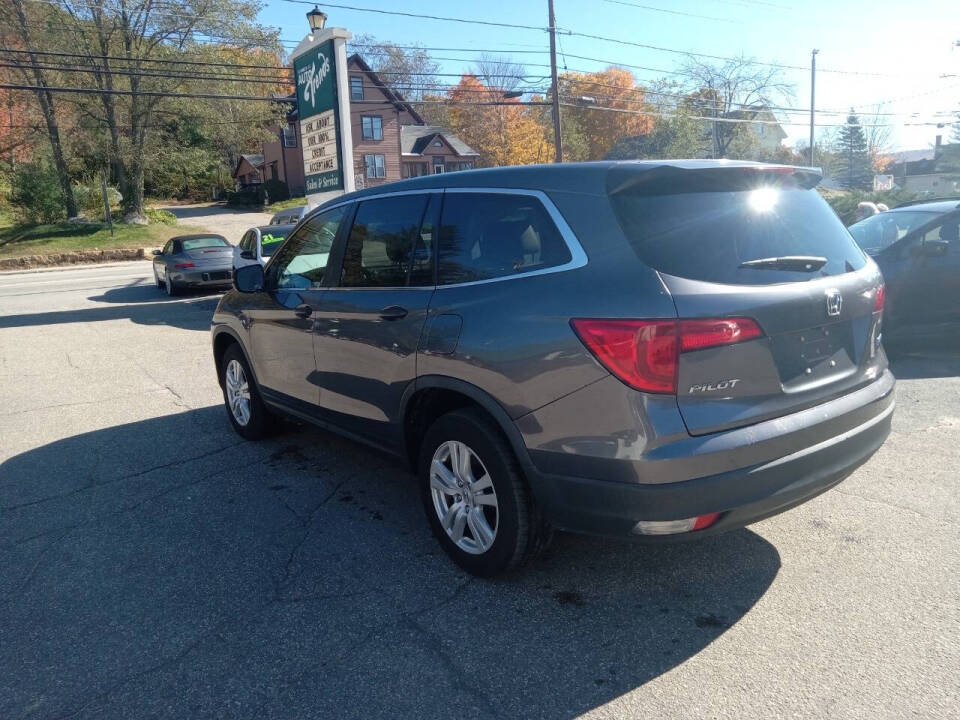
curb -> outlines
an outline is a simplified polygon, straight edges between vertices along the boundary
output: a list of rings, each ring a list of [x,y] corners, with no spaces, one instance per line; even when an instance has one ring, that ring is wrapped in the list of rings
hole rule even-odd
[[[81,264],[107,263],[128,260],[139,260],[146,257],[146,250],[142,248],[126,249],[89,250],[41,255],[32,255],[0,259],[0,270],[8,270],[27,269],[39,267]]]

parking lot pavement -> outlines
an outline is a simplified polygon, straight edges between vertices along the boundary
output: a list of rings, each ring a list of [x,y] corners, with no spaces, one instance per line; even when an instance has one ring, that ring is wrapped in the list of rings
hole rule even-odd
[[[910,356],[893,367],[900,378],[893,435],[877,455],[843,484],[798,509],[739,531],[689,544],[654,547],[562,534],[542,562],[526,573],[493,581],[472,580],[451,565],[430,536],[409,474],[374,452],[319,430],[298,428],[263,443],[242,442],[229,428],[212,366],[207,325],[217,296],[164,297],[150,285],[150,264],[146,262],[0,276],[0,717],[342,718],[425,717],[955,717],[960,703],[960,498],[960,358],[949,354]]]
[[[252,227],[268,224],[273,213],[262,212],[228,207],[220,203],[199,203],[193,204],[162,205],[157,207],[173,213],[181,223],[205,229],[210,232],[221,234],[232,244],[238,244],[245,232]]]

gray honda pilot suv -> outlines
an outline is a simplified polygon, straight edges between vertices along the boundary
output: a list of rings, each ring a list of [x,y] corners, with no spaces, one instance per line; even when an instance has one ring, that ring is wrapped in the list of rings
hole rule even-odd
[[[527,562],[545,546],[552,528],[657,541],[700,537],[745,525],[797,505],[837,484],[871,456],[889,434],[895,385],[880,342],[884,288],[880,274],[814,188],[821,176],[816,170],[725,161],[653,161],[516,167],[434,175],[351,193],[319,207],[302,220],[268,264],[239,268],[212,321],[213,352],[230,420],[239,435],[253,440],[265,434],[274,415],[295,416],[383,448],[414,467],[430,526],[449,556],[470,573],[489,576]]]

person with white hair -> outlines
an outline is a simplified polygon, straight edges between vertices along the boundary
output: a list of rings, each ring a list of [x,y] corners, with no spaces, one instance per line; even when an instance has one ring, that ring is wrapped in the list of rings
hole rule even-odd
[[[874,202],[864,201],[857,204],[856,222],[880,213],[878,206]]]

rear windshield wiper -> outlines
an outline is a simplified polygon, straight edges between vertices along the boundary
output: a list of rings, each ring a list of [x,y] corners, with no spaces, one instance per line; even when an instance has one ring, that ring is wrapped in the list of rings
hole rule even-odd
[[[813,272],[822,268],[827,262],[827,258],[820,256],[780,256],[774,257],[760,258],[743,262],[737,267],[744,268],[800,271]]]

